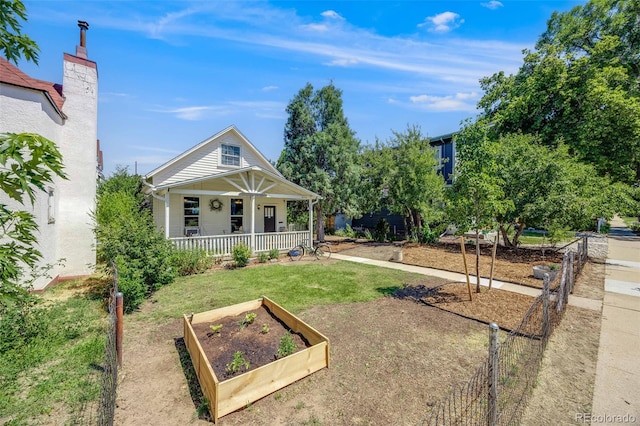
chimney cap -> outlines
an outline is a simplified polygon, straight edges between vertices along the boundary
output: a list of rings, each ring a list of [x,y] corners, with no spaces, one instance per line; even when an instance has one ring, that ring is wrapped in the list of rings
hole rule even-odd
[[[78,20],[78,25],[81,29],[88,30],[89,26],[88,22],[80,20]]]

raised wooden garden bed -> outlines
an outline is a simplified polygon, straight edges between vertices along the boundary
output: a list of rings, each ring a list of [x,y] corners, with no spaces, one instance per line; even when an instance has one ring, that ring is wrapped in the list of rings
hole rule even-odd
[[[210,412],[215,423],[221,417],[247,405],[319,370],[329,366],[329,339],[280,306],[266,297],[259,299],[184,317],[184,339],[204,395],[209,402]],[[226,317],[236,316],[263,307],[267,309],[293,333],[298,334],[308,342],[309,346],[292,354],[223,381],[218,379],[192,325],[203,323],[212,323]]]

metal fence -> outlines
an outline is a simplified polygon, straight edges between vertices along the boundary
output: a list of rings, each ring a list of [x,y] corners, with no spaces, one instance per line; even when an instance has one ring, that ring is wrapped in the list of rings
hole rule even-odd
[[[491,324],[489,335],[489,352],[486,361],[481,364],[468,381],[454,386],[447,396],[435,404],[422,425],[511,425],[519,423],[536,380],[546,345],[553,330],[560,321],[566,307],[568,298],[573,289],[576,277],[582,270],[587,260],[588,247],[586,237],[582,243],[578,244],[578,252],[565,252],[562,266],[560,283],[552,293],[549,289],[550,281],[546,275],[542,294],[534,300],[519,326],[507,334],[500,342],[498,325]]]
[[[116,339],[117,319],[118,270],[116,266],[112,264],[113,272],[113,279],[108,301],[108,324],[105,347],[105,355],[101,380],[101,392],[98,407],[97,420],[97,424],[101,426],[106,425],[113,425],[115,412],[116,398],[116,393],[118,374],[118,361]]]

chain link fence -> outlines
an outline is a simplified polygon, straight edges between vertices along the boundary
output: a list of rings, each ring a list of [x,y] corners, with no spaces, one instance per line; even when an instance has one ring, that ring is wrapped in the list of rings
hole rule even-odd
[[[434,405],[422,425],[514,425],[519,423],[538,375],[545,347],[554,328],[559,323],[566,308],[568,298],[573,289],[576,277],[582,270],[587,260],[588,247],[586,237],[582,243],[578,244],[578,250],[565,253],[561,272],[560,283],[552,293],[549,289],[550,281],[548,276],[545,277],[543,293],[535,299],[518,327],[500,338],[498,325],[490,325],[489,340],[489,353],[486,362],[480,365],[468,381],[454,386],[447,396]]]

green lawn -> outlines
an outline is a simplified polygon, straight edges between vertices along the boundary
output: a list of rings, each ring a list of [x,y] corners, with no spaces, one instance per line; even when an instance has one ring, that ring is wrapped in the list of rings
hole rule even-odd
[[[62,284],[46,293],[40,308],[42,331],[26,344],[0,353],[0,424],[11,425],[34,424],[72,424],[81,423],[87,414],[84,410],[87,404],[98,399],[100,388],[98,373],[104,354],[106,314],[101,301],[78,295],[66,296],[78,281]]]
[[[424,282],[425,276],[350,262],[338,262],[330,263],[319,261],[312,261],[308,263],[290,265],[283,263],[229,270],[221,270],[210,273],[178,278],[174,283],[159,290],[151,297],[154,303],[152,310],[135,314],[138,319],[150,319],[156,322],[162,322],[168,319],[179,318],[185,313],[200,312],[266,296],[294,313],[315,305],[368,301],[390,293],[408,283]]]

